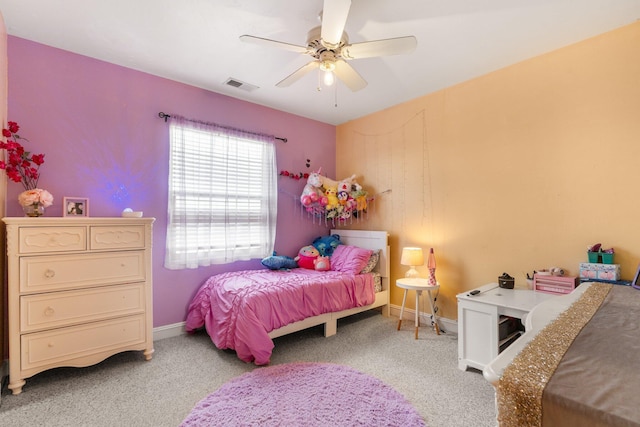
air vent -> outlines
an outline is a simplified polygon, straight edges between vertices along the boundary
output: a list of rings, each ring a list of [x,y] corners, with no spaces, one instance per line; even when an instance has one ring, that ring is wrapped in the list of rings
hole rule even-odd
[[[258,86],[253,85],[246,83],[234,78],[230,78],[224,83],[227,85],[249,92],[259,88]]]

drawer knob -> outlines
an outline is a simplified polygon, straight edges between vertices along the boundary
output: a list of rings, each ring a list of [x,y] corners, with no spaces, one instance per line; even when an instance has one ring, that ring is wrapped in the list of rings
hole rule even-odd
[[[53,278],[55,275],[55,271],[50,269],[47,269],[44,274],[46,278]]]
[[[55,310],[51,307],[49,306],[45,309],[44,314],[47,316],[52,316],[55,312]]]

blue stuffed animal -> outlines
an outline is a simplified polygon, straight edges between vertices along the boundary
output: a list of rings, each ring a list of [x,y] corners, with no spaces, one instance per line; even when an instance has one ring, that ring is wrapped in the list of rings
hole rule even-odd
[[[333,253],[336,247],[342,244],[340,240],[340,236],[336,234],[333,234],[329,236],[321,236],[316,238],[312,243],[312,244],[318,251],[321,257],[322,256],[330,257]]]
[[[298,264],[293,258],[286,256],[277,255],[276,251],[274,251],[272,256],[266,257],[261,260],[261,264],[268,268],[272,270],[289,269],[298,268]]]

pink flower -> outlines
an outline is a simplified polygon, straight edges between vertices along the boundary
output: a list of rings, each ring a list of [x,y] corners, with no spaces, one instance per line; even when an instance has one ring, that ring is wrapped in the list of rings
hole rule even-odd
[[[23,192],[19,195],[18,200],[21,206],[27,206],[32,205],[37,203],[41,203],[45,208],[51,206],[53,203],[53,197],[47,190],[37,189],[28,190]]]

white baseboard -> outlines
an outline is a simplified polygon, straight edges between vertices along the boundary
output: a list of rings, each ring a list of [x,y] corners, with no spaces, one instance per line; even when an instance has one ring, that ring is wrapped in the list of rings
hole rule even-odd
[[[154,341],[186,334],[185,327],[186,322],[180,322],[178,323],[157,327],[153,329]],[[457,322],[453,320],[441,317],[438,317],[438,323],[441,330],[447,332],[445,333],[457,334]],[[420,313],[419,317],[421,324],[428,325],[431,321],[431,313]],[[393,317],[399,317],[401,306],[390,305],[390,315]],[[405,307],[404,320],[414,320],[415,311]],[[6,363],[4,367],[6,368]]]
[[[169,338],[186,334],[185,326],[187,322],[180,322],[174,324],[166,325],[154,328],[153,331],[153,340],[155,341],[167,338]]]
[[[440,330],[447,333],[456,334],[458,330],[456,321],[454,320],[437,316],[437,320]],[[405,307],[403,316],[404,320],[413,322],[416,311]],[[419,322],[424,325],[429,325],[431,321],[431,313],[419,313]],[[401,306],[394,305],[390,305],[390,313],[392,317],[399,318]]]

